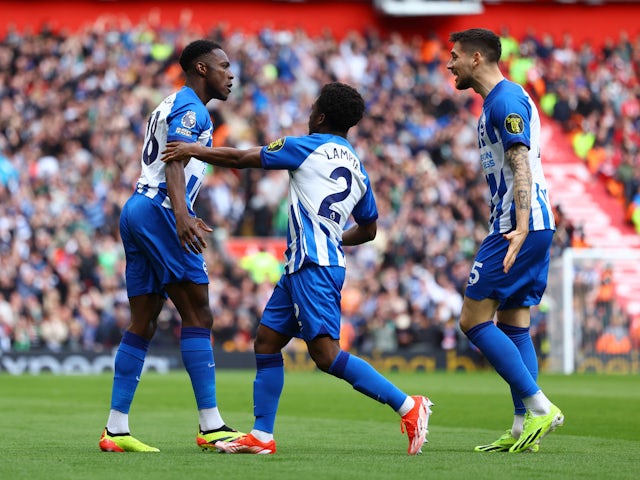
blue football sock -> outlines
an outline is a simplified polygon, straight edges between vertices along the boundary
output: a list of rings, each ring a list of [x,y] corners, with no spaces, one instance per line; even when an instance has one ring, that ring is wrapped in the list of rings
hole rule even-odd
[[[254,429],[273,434],[276,415],[280,398],[284,384],[284,364],[281,352],[276,354],[256,354],[256,368],[257,368],[253,391],[254,413],[255,418]]]
[[[212,408],[217,406],[216,398],[215,371],[215,366],[210,336],[211,333],[209,329],[197,327],[185,327],[181,329],[180,347],[183,363],[190,377],[198,409]]]
[[[149,342],[143,338],[129,331],[125,331],[115,356],[114,373],[111,402],[111,409],[128,414],[140,379]]]
[[[505,333],[496,327],[493,321],[488,321],[473,327],[465,333],[472,343],[477,346],[499,374],[509,385],[520,399],[533,395],[540,390],[523,361],[519,351],[514,344]]]
[[[408,395],[400,390],[370,365],[370,364],[358,357],[341,350],[336,357],[329,369],[329,373],[350,383],[354,389],[376,400],[381,403],[390,405],[395,411],[399,410]]]
[[[538,371],[538,362],[536,352],[528,328],[512,326],[498,322],[497,327],[505,333],[512,341],[518,350],[524,363],[531,375],[534,381],[537,381]],[[519,395],[512,389],[511,390],[514,406],[514,414],[519,415],[525,415],[526,409]]]

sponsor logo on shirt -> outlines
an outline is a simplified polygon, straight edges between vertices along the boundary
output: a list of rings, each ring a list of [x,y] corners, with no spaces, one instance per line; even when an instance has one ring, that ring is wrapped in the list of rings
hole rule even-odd
[[[494,161],[492,152],[488,151],[486,152],[482,152],[480,157],[481,161],[482,167],[485,170],[495,167],[495,161]]]
[[[176,129],[176,134],[190,138],[191,138],[192,134],[191,130],[185,128],[179,127],[177,128]]]

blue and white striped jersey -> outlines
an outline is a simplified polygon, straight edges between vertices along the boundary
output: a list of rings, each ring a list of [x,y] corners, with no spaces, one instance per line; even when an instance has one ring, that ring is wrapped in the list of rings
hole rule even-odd
[[[505,163],[505,152],[516,143],[521,143],[529,148],[529,160],[532,177],[531,210],[529,225],[529,231],[555,229],[555,225],[546,182],[542,168],[540,152],[540,119],[536,106],[523,88],[519,85],[505,79],[496,85],[486,97],[478,124],[478,137],[481,163],[490,191],[490,207],[489,234],[506,233],[514,229],[516,224],[515,205],[513,199],[513,173],[509,165]]]
[[[165,208],[171,208],[171,203],[167,193],[165,171],[165,165],[160,158],[160,153],[164,150],[167,143],[171,141],[196,142],[206,146],[211,146],[213,126],[208,110],[193,90],[187,86],[165,98],[152,113],[148,121],[141,158],[142,172],[137,182],[136,191],[159,202]],[[186,197],[186,203],[190,213],[194,216],[193,205],[202,184],[207,164],[193,157],[185,167]]]
[[[351,145],[345,138],[330,134],[315,133],[306,136],[281,138],[264,147],[261,152],[261,160],[263,169],[285,169],[289,171],[289,221],[287,237],[288,247],[285,253],[285,273],[293,273],[309,262],[322,266],[345,266],[345,257],[342,248],[342,233],[350,215],[359,224],[368,224],[378,219],[378,211],[368,175]]]

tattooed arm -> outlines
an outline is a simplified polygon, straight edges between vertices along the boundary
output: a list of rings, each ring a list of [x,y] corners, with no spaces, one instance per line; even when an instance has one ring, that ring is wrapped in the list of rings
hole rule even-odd
[[[505,152],[505,159],[511,168],[513,172],[514,191],[513,191],[516,214],[516,229],[503,236],[510,242],[503,264],[504,271],[506,274],[513,265],[520,250],[529,232],[529,224],[531,205],[531,199],[532,177],[529,162],[529,150],[524,144],[516,144]]]

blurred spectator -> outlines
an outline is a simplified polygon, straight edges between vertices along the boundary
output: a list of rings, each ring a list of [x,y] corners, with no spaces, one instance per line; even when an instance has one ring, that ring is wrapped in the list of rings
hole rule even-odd
[[[321,84],[335,80],[357,83],[367,101],[367,115],[350,138],[376,186],[380,229],[375,243],[348,249],[349,275],[345,290],[345,323],[353,328],[348,345],[364,352],[432,352],[442,348],[466,351],[455,323],[475,246],[484,237],[487,202],[475,153],[477,98],[464,92],[454,96],[446,65],[446,47],[435,37],[404,39],[396,32],[383,39],[376,31],[352,32],[340,40],[327,33],[312,39],[303,30],[277,31],[267,28],[255,35],[220,28],[208,33],[228,51],[237,81],[228,102],[211,113],[217,125],[214,143],[241,146],[265,144],[281,134],[306,134],[307,113],[297,106],[311,103]],[[182,81],[176,64],[179,47],[206,34],[190,27],[187,16],[176,29],[164,28],[153,14],[135,24],[124,18],[102,17],[75,34],[43,28],[40,32],[13,32],[0,41],[0,349],[72,351],[80,349],[99,352],[117,346],[128,315],[118,223],[120,209],[137,180],[139,145],[150,109]],[[640,184],[638,137],[640,115],[637,73],[640,43],[624,35],[598,50],[590,45],[575,46],[568,34],[556,46],[551,36],[531,30],[521,42],[505,31],[505,58],[554,116],[568,125],[568,133],[596,138],[584,156],[595,174],[620,181],[630,206]],[[215,228],[206,256],[211,278],[210,296],[214,319],[213,337],[216,346],[230,350],[250,350],[254,329],[273,287],[270,275],[253,277],[225,249],[225,240],[232,236],[281,236],[286,178],[277,172],[214,170],[205,179],[195,210]],[[559,209],[554,254],[581,241],[580,227],[571,225]],[[158,347],[176,341],[176,315],[169,303],[159,321]],[[578,272],[577,304],[592,314],[594,284],[587,273]],[[628,216],[636,218],[640,232],[639,208]]]
[[[543,301],[538,305],[531,308],[531,317],[530,332],[535,347],[539,357],[542,360],[546,358],[549,354],[550,347],[547,333],[548,323],[548,316],[549,306]]]
[[[640,234],[640,185],[638,185],[636,193],[632,198],[627,208],[628,212],[628,218],[634,226],[637,232]]]
[[[613,355],[627,354],[631,351],[632,345],[625,319],[621,312],[617,311],[613,317],[610,325],[604,328],[602,335],[597,339],[595,347],[596,352]]]
[[[274,254],[262,248],[257,251],[248,253],[239,260],[240,267],[248,271],[252,279],[257,285],[267,281],[274,285],[283,273],[283,265]]]
[[[595,310],[596,314],[600,319],[605,328],[610,325],[614,307],[615,293],[615,285],[613,275],[613,267],[611,264],[607,264],[600,273],[600,280],[595,299]]]

